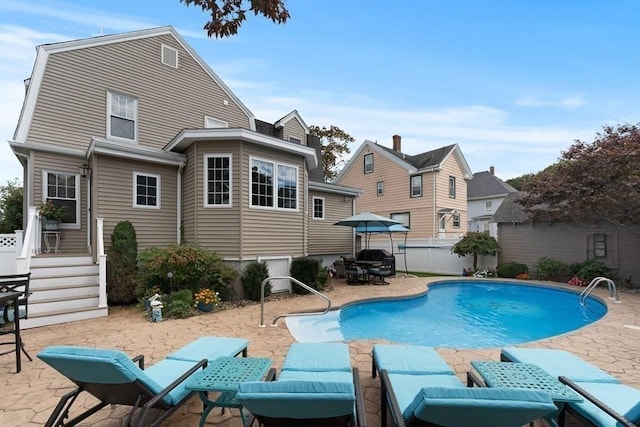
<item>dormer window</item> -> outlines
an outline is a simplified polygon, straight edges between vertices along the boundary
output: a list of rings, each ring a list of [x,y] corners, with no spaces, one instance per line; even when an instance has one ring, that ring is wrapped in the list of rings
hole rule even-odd
[[[137,141],[137,99],[126,95],[113,92],[107,92],[107,99],[108,112],[107,123],[107,135],[109,138],[120,139],[131,141]]]

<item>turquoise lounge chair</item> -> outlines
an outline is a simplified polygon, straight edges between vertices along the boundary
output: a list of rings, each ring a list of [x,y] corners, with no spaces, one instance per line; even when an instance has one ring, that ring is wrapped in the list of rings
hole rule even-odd
[[[569,402],[565,404],[564,409],[585,424],[600,427],[635,426],[640,425],[640,391],[627,385],[622,384],[620,380],[573,354],[564,350],[510,347],[501,350],[501,360],[536,364],[553,376],[558,378],[586,398],[581,402]]]
[[[185,389],[186,381],[197,371],[207,366],[208,361],[221,356],[245,355],[248,341],[240,338],[212,337],[203,337],[181,348],[164,359],[145,369],[144,356],[140,355],[132,359],[120,350],[69,346],[51,346],[46,348],[36,356],[41,359],[77,385],[76,389],[63,396],[45,424],[47,426],[72,426],[81,422],[109,404],[118,404],[132,407],[123,425],[158,425],[167,418],[195,393]],[[68,420],[73,404],[82,392],[86,392],[98,399],[98,403]]]
[[[463,426],[512,427],[521,425],[554,412],[558,410],[547,392],[515,389],[481,388],[467,388],[434,349],[429,347],[408,345],[382,345],[378,344],[373,346],[372,362],[372,376],[381,375],[381,417],[382,427],[387,425],[387,407],[396,426],[446,426],[450,427]]]
[[[366,426],[363,400],[360,386],[358,369],[351,367],[348,345],[340,343],[294,343],[288,352],[281,370],[280,376],[276,381],[274,368],[267,377],[267,381],[244,383],[240,385],[236,398],[251,414],[247,419],[245,426],[251,426],[256,419],[263,426],[318,426]]]

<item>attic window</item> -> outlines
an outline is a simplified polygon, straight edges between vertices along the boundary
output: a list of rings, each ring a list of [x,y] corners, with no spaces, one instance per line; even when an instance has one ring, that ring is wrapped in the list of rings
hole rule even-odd
[[[300,144],[302,143],[301,139],[293,137],[289,137],[289,141],[293,143]]]
[[[178,68],[178,51],[173,48],[163,44],[161,51],[161,60],[163,64],[174,68]]]
[[[204,127],[207,128],[227,128],[228,126],[228,122],[217,119],[212,117],[206,116],[204,118]]]

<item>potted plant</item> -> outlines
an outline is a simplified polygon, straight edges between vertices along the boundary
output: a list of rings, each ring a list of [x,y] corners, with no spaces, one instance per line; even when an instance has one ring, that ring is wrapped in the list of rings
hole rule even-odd
[[[57,206],[50,200],[45,201],[47,202],[41,204],[39,207],[40,216],[45,219],[44,224],[44,230],[58,230],[60,222],[66,213],[66,206]]]
[[[194,295],[195,304],[199,311],[208,312],[212,311],[215,306],[219,304],[221,300],[218,293],[208,288],[203,288]]]

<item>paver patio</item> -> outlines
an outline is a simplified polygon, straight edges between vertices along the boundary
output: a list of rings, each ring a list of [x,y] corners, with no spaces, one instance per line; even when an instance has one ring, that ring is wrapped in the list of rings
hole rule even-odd
[[[252,305],[189,318],[152,323],[145,319],[138,308],[112,308],[108,317],[25,330],[23,336],[27,349],[34,358],[33,363],[23,358],[23,372],[15,374],[14,355],[0,356],[0,380],[3,386],[0,401],[0,426],[32,426],[43,425],[60,397],[72,388],[72,383],[34,356],[47,345],[77,345],[121,349],[132,357],[139,354],[145,355],[145,363],[150,365],[182,346],[201,336],[214,335],[241,337],[251,340],[248,348],[250,356],[273,358],[275,368],[279,368],[289,347],[294,341],[282,319],[278,323],[278,327],[259,328],[260,305]],[[640,389],[640,329],[624,327],[627,325],[640,327],[640,293],[620,292],[621,304],[611,303],[604,288],[593,292],[607,301],[609,312],[604,318],[594,324],[568,334],[527,344],[531,346],[564,349],[570,351],[616,376],[627,385]],[[333,280],[333,289],[327,292],[334,306],[357,300],[381,296],[417,294],[425,290],[425,285],[437,278],[390,278],[389,286],[349,286],[341,279]],[[351,341],[350,346],[352,363],[359,368],[365,396],[368,426],[380,426],[380,399],[379,378],[372,379],[370,371],[372,341]],[[486,350],[469,350],[437,349],[463,381],[471,360],[485,359],[499,360],[499,352],[499,348]],[[323,301],[309,294],[270,302],[265,305],[265,322],[268,326],[275,316],[302,309],[324,309]],[[197,426],[202,405],[195,395],[191,401],[171,417],[168,426]],[[123,408],[104,408],[81,425],[119,426],[127,411]],[[214,410],[207,420],[208,425],[227,427],[242,425],[237,410],[227,411]]]

